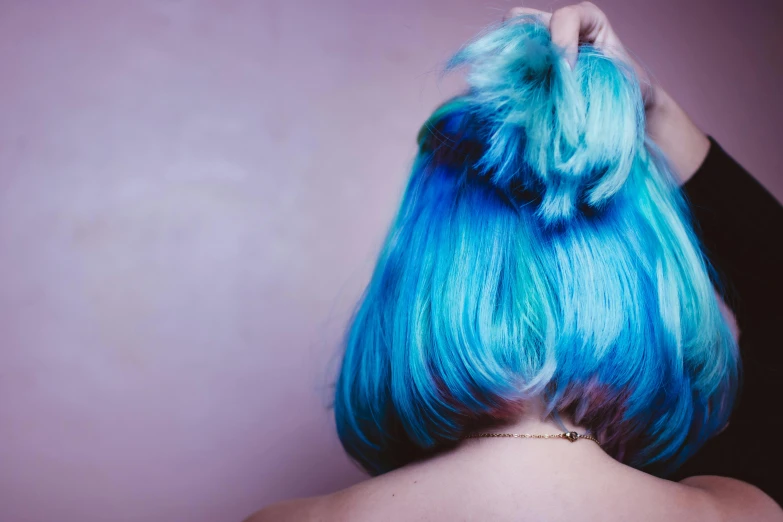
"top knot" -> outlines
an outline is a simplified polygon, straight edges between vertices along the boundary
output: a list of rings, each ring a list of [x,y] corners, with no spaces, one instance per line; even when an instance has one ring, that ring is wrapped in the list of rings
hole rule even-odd
[[[552,43],[548,29],[535,17],[527,16],[509,20],[464,46],[448,63],[446,71],[465,66],[469,68],[467,76],[468,92],[459,98],[459,103],[449,103],[435,113],[425,128],[436,128],[441,133],[456,129],[459,136],[469,136],[473,145],[466,149],[473,154],[464,158],[498,186],[507,190],[517,187],[538,194],[538,215],[547,225],[572,219],[584,205],[597,210],[622,188],[644,139],[644,109],[638,82],[631,67],[605,55],[592,46],[582,45],[573,71],[560,49]],[[457,118],[449,117],[449,108],[456,108],[461,116]],[[449,119],[450,125],[439,124],[432,119]]]

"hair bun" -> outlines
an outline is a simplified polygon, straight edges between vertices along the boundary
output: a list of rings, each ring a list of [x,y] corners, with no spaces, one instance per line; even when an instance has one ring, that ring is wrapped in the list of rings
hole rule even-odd
[[[469,136],[476,167],[502,189],[537,193],[539,197],[538,216],[547,224],[567,221],[583,209],[599,209],[622,188],[644,138],[644,114],[642,98],[637,79],[628,65],[606,56],[592,46],[582,45],[573,71],[558,47],[552,43],[548,29],[535,17],[523,17],[510,20],[463,47],[448,63],[447,70],[468,66],[468,91],[457,104],[460,114],[469,114],[471,118],[454,120],[453,101],[432,117],[448,124],[439,132],[448,132],[459,129],[455,143],[462,143],[462,137]]]

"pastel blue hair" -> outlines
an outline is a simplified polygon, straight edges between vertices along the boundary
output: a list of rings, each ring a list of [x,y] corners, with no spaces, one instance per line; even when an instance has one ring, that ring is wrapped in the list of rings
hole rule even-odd
[[[550,38],[547,28],[533,18],[513,19],[478,37],[455,55],[447,69],[468,66],[468,91],[439,107],[418,133],[419,151],[398,213],[390,229],[372,277],[349,328],[334,404],[338,433],[346,451],[371,474],[380,474],[454,445],[464,433],[511,417],[533,399],[591,429],[609,454],[630,465],[663,474],[673,470],[727,423],[739,381],[737,346],[719,308],[710,277],[711,271],[692,227],[687,205],[664,157],[645,136],[644,110],[637,77],[628,65],[583,44],[573,70]]]

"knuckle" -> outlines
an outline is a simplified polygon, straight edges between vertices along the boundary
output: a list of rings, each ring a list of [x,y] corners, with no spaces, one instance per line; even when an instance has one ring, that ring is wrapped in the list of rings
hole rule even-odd
[[[552,15],[553,18],[561,18],[571,16],[576,14],[576,7],[572,5],[568,5],[560,8],[554,11]]]
[[[580,3],[579,6],[587,11],[590,11],[594,13],[603,17],[604,15],[603,11],[595,4],[591,1],[585,0]]]

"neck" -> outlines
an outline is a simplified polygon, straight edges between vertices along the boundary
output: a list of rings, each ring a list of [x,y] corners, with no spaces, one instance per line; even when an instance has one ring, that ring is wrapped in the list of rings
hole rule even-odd
[[[545,409],[541,401],[531,401],[526,404],[521,413],[489,428],[470,431],[469,436],[481,433],[515,433],[520,434],[524,433],[540,435],[553,434],[575,431],[582,435],[590,432],[585,427],[577,425],[567,415],[545,415]]]
[[[588,474],[609,470],[618,463],[597,444],[591,440],[579,439],[574,442],[560,438],[553,439],[525,438],[493,438],[465,438],[455,448],[435,458],[451,461],[463,470],[470,470],[466,476],[488,470],[498,473],[507,473],[523,481],[533,477],[537,480],[552,473],[559,474],[568,469]],[[464,435],[473,435],[481,433],[509,433],[539,435],[550,435],[573,431],[582,434],[590,433],[585,427],[575,423],[566,415],[560,416],[566,430],[551,416],[544,415],[544,409],[541,404],[526,404],[522,412],[490,428],[474,430]]]
[[[613,461],[594,440],[568,437],[564,441],[561,436],[554,440],[541,440],[541,436],[562,434],[575,431],[578,435],[593,435],[585,427],[578,424],[566,415],[546,415],[542,402],[531,402],[524,405],[521,413],[489,428],[473,430],[464,435],[468,436],[456,450],[466,455],[480,452],[486,456],[494,454],[502,458],[515,460],[516,456],[526,460],[532,455],[545,460],[551,458],[555,460],[581,458],[605,460],[606,459]],[[505,443],[500,443],[496,437],[476,437],[481,434],[525,434],[533,437],[521,437],[529,440],[522,440],[507,438]]]

